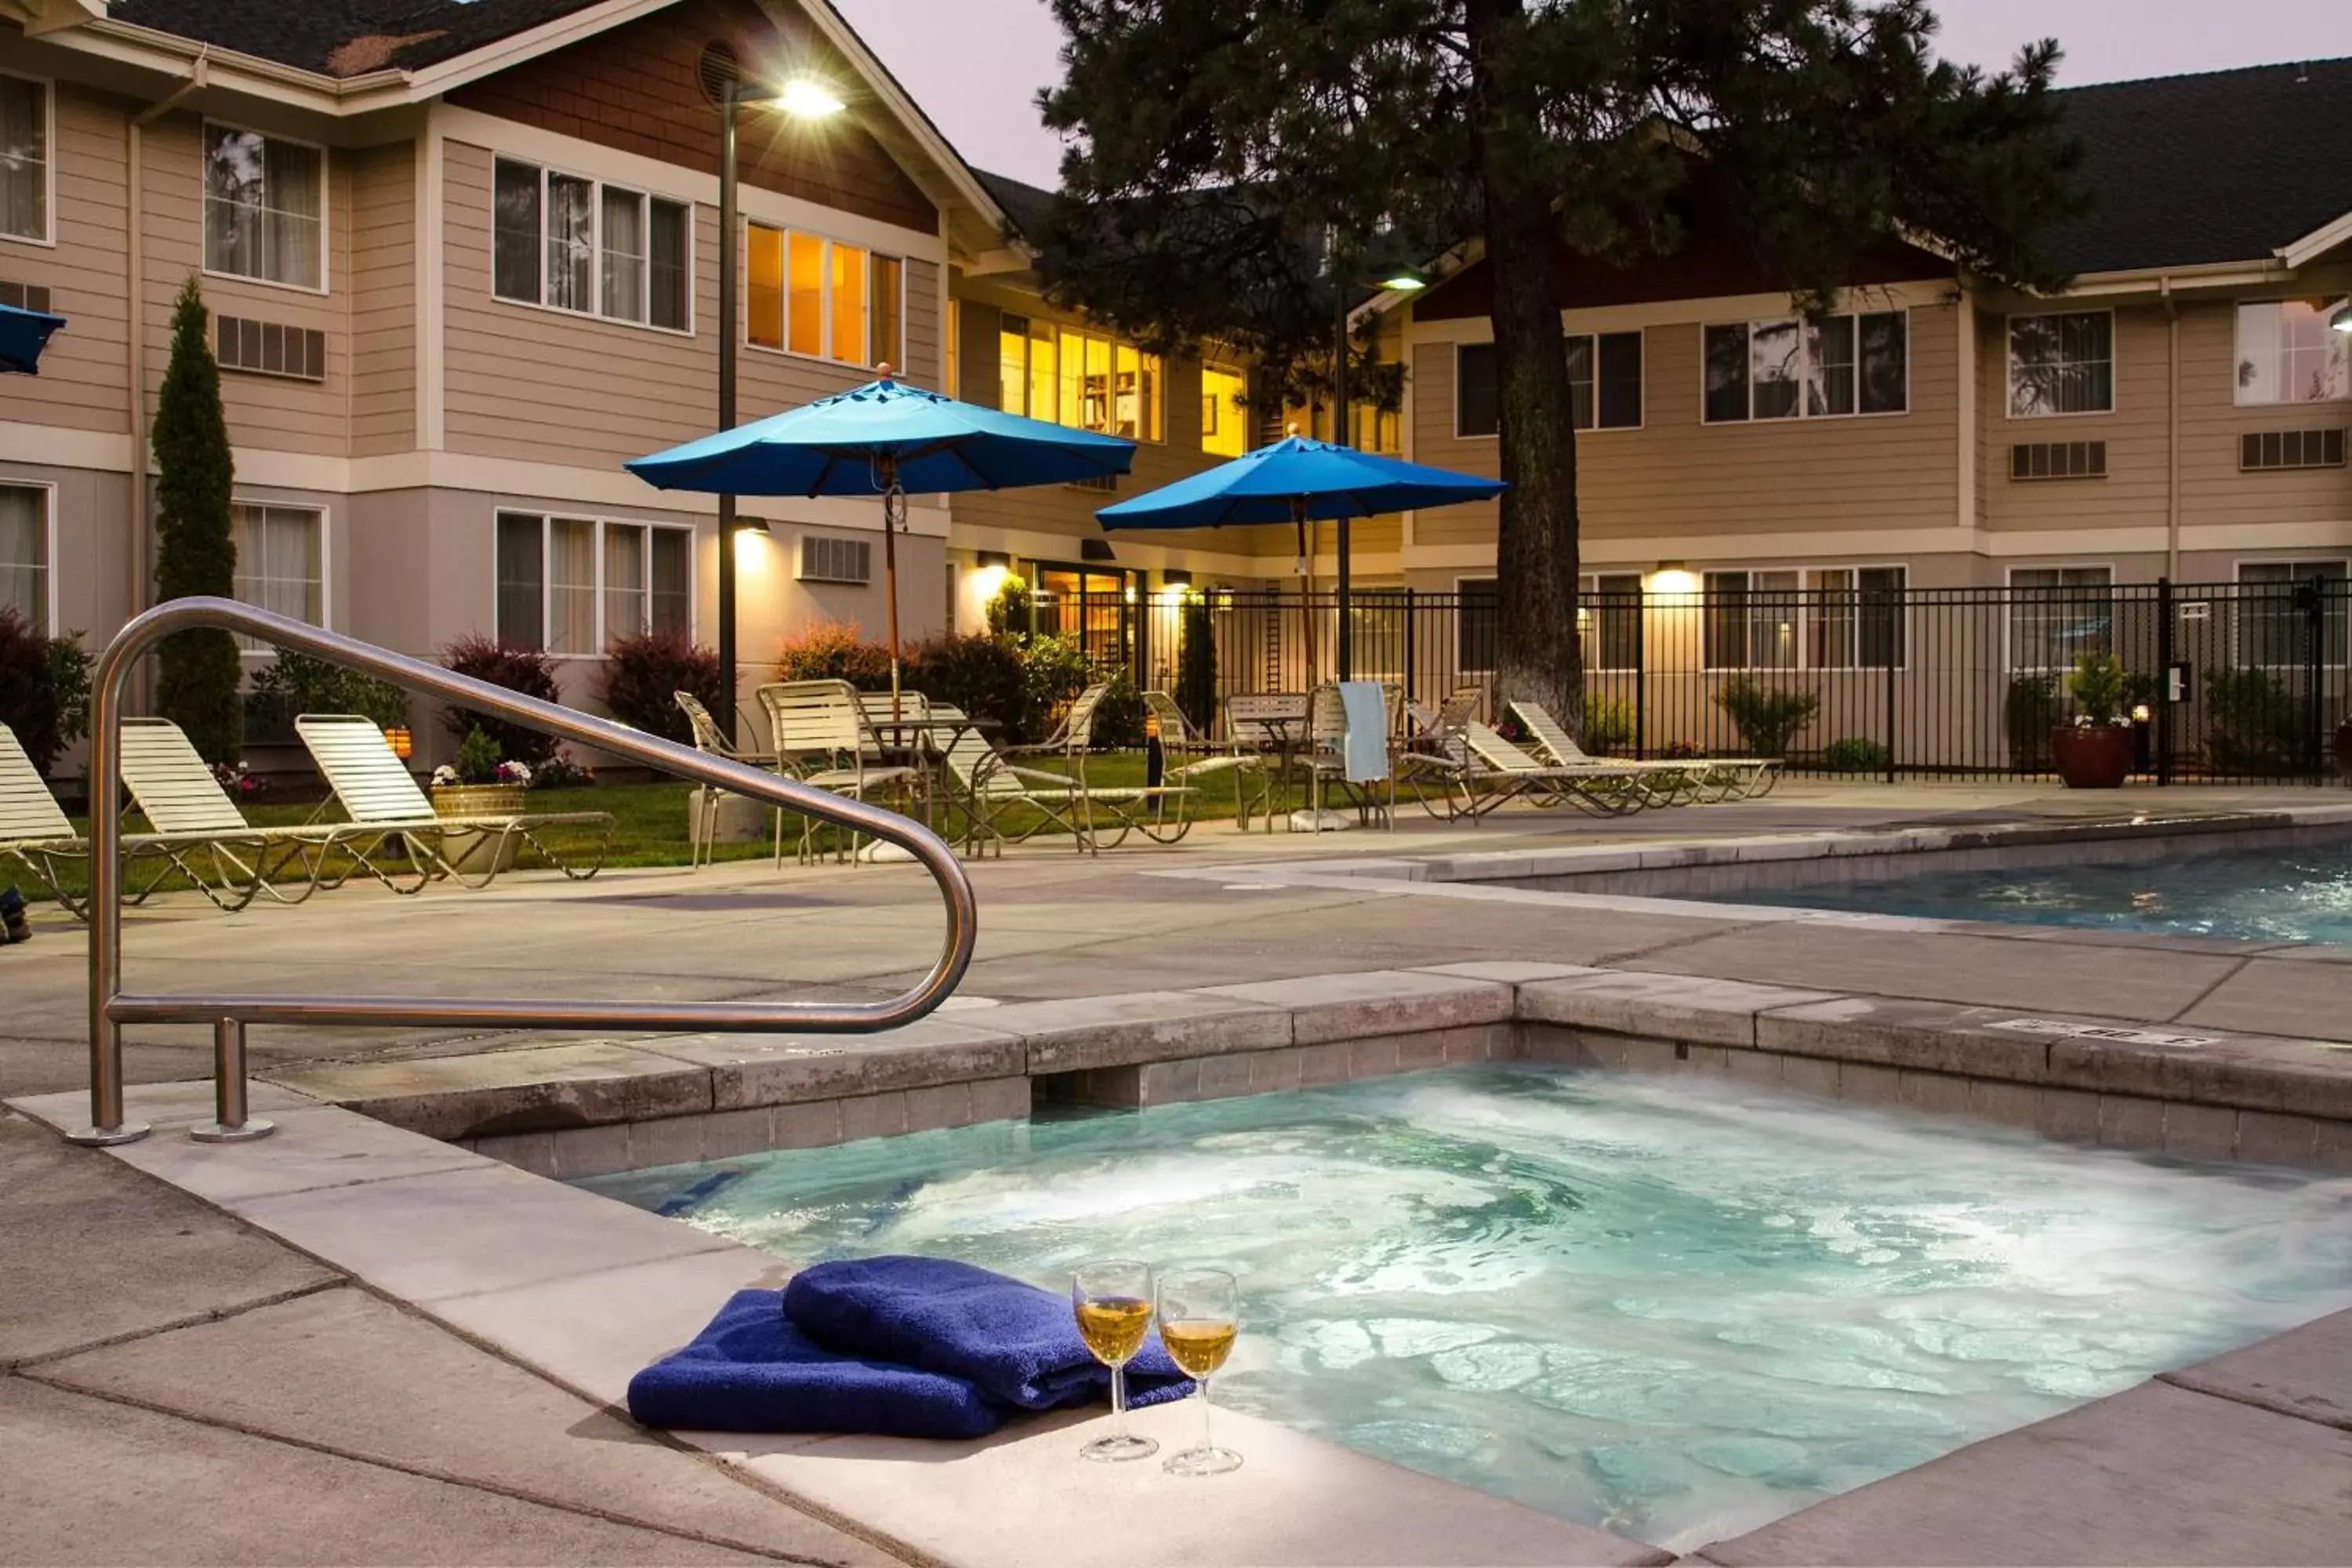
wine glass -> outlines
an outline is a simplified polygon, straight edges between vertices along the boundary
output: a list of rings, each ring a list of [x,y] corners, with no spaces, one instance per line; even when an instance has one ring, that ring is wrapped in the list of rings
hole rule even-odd
[[[1208,1476],[1234,1470],[1243,1463],[1241,1454],[1214,1445],[1211,1429],[1210,1377],[1223,1365],[1235,1342],[1238,1325],[1238,1288],[1233,1274],[1216,1268],[1188,1268],[1167,1273],[1160,1278],[1158,1300],[1161,1340],[1173,1362],[1199,1385],[1203,1418],[1202,1444],[1172,1455],[1163,1466],[1168,1472],[1182,1476]]]
[[[1151,1321],[1152,1276],[1148,1264],[1130,1260],[1105,1260],[1082,1266],[1073,1274],[1072,1297],[1077,1328],[1089,1351],[1110,1368],[1114,1432],[1087,1443],[1079,1451],[1085,1459],[1111,1462],[1145,1458],[1159,1451],[1156,1440],[1129,1432],[1123,1366],[1141,1349]]]

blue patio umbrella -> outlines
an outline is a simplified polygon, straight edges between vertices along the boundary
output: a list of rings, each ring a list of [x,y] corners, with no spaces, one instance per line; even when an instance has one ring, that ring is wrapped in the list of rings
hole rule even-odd
[[[66,325],[66,318],[53,313],[0,305],[0,371],[37,374],[39,357],[52,333]]]
[[[1347,520],[1491,499],[1509,488],[1501,480],[1422,465],[1295,435],[1134,499],[1100,509],[1096,515],[1103,529],[1180,529],[1291,522],[1297,531],[1301,559],[1312,563],[1305,530],[1309,521]],[[1338,605],[1342,639],[1347,636],[1349,588],[1347,539],[1342,527]]]
[[[980,406],[894,381],[884,365],[882,379],[763,419],[628,462],[624,467],[657,488],[736,495],[879,497],[884,500],[889,645],[894,707],[899,684],[895,535],[904,525],[906,496],[1066,483],[1129,472],[1135,443]]]

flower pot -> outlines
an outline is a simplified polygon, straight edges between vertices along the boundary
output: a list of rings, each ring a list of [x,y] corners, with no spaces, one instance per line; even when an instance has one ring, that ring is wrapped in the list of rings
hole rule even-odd
[[[2056,770],[2068,788],[2116,788],[2122,785],[2132,771],[2137,747],[2135,731],[2130,725],[2063,725],[2052,731],[2052,748]]]
[[[449,818],[494,818],[521,815],[527,808],[528,787],[516,784],[457,784],[431,786],[430,794],[436,816]],[[439,852],[457,871],[472,877],[511,868],[522,842],[520,835],[490,830],[476,833],[453,833],[443,836]]]

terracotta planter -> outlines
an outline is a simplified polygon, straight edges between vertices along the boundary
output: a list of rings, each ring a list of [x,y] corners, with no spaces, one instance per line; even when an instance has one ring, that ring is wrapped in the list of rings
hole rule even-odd
[[[515,784],[433,785],[429,791],[436,815],[442,817],[499,817],[520,815],[527,810],[528,787]],[[458,832],[444,835],[439,852],[458,871],[470,877],[509,869],[513,866],[522,842],[520,835],[503,834],[494,829],[478,833]]]
[[[2054,766],[2068,788],[2120,788],[2132,771],[2138,747],[2134,727],[2126,725],[2059,726],[2051,732]]]

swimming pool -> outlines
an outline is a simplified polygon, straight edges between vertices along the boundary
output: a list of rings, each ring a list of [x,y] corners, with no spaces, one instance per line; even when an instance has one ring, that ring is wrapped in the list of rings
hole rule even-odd
[[[2168,854],[2140,861],[1925,872],[1893,879],[1710,894],[1707,900],[1860,912],[2061,925],[2176,935],[2206,935],[2263,941],[2352,943],[2352,842],[2312,846],[2196,852],[2176,842]]]
[[[2352,1301],[2352,1182],[2066,1148],[1990,1129],[1924,1122],[1738,1087],[1528,1067],[1468,1068],[1055,1122],[1004,1123],[598,1178],[582,1184],[797,1259],[905,1251],[947,1254],[1058,1287],[1070,1266],[1093,1256],[1223,1264],[1244,1283],[1244,1335],[1217,1398],[1392,1460],[1671,1548],[1691,1547]]]

